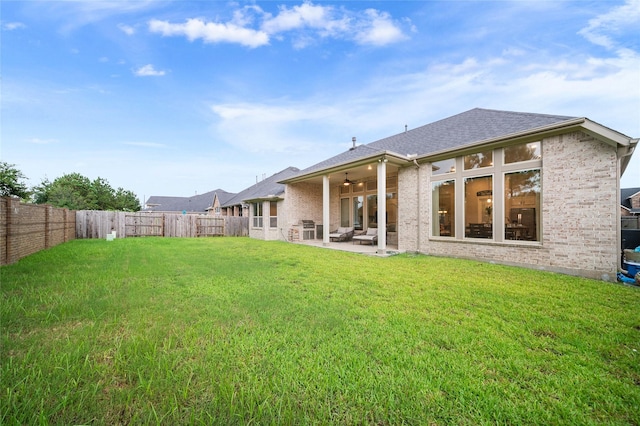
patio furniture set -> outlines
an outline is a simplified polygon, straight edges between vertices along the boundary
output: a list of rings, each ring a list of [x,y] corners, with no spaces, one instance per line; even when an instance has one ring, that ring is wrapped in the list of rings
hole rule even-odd
[[[361,245],[363,241],[372,245],[377,244],[377,240],[378,228],[368,228],[366,232],[356,234],[353,227],[339,227],[337,230],[330,232],[329,236],[331,241],[336,241],[340,242],[345,241],[353,241],[354,245],[357,240]]]

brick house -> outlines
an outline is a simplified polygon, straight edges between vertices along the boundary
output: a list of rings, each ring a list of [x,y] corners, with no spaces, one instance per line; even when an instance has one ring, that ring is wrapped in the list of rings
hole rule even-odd
[[[284,206],[285,202],[284,198],[285,186],[280,181],[298,173],[300,170],[294,167],[289,167],[277,173],[236,194],[220,206],[224,216],[240,216],[249,217],[249,237],[266,240],[276,240],[285,239],[282,235],[282,224],[284,220],[285,210]]]
[[[331,245],[328,233],[339,226],[353,226],[357,231],[378,228],[377,250],[380,254],[392,250],[476,259],[554,271],[606,280],[615,280],[620,257],[620,233],[619,182],[638,141],[585,118],[480,109],[473,109],[454,116],[364,145],[354,146],[349,150],[281,180],[286,186],[282,198],[284,212],[278,211],[279,239],[293,239],[300,234],[292,232],[304,218],[323,224],[322,244]]]
[[[197,194],[189,197],[161,196],[150,196],[145,203],[145,207],[142,211],[149,212],[179,213],[198,214],[211,214],[215,200],[216,193],[220,195],[227,194],[232,195],[221,189],[218,189],[201,194]]]
[[[206,208],[209,215],[219,216],[223,215],[222,206],[238,194],[234,193],[230,193],[223,190],[219,189],[214,191],[213,200],[210,207]]]
[[[640,186],[635,188],[624,188],[620,190],[621,198],[620,204],[621,212],[621,216],[635,216],[640,215]]]

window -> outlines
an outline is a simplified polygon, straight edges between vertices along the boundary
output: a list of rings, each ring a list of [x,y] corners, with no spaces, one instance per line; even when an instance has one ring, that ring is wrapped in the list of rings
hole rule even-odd
[[[398,202],[397,193],[386,193],[386,224],[388,232],[397,232],[397,222],[398,206]]]
[[[508,164],[527,161],[537,160],[541,160],[541,146],[540,142],[532,142],[534,143],[521,144],[508,147],[504,147],[504,163]]]
[[[367,227],[377,227],[378,218],[377,217],[378,212],[377,211],[377,195],[367,195]]]
[[[253,211],[253,227],[260,228],[264,227],[263,226],[263,206],[261,202],[255,202],[257,203],[252,203]]]
[[[456,171],[455,158],[439,161],[432,163],[432,175],[438,175],[448,173],[452,173]]]
[[[341,227],[348,227],[349,225],[350,213],[350,199],[348,198],[342,198],[341,201],[341,209],[340,207],[341,213],[341,220],[340,218]]]
[[[455,180],[448,180],[446,181],[436,182],[432,183],[432,209],[433,213],[432,228],[432,236],[455,237]]]
[[[541,241],[538,234],[540,209],[540,170],[529,170],[505,174],[504,183],[505,227],[505,240],[518,240]]]
[[[489,167],[493,166],[493,151],[488,151],[464,156],[464,170],[470,170],[480,168]]]
[[[519,241],[541,242],[541,208],[542,190],[541,186],[543,147],[540,141],[514,145],[438,161],[432,163],[431,182],[432,190],[431,197],[432,209],[430,233],[431,237],[449,237],[453,239],[481,239],[503,243]]]
[[[484,176],[480,177],[464,178],[465,191],[464,204],[465,230],[465,237],[470,238],[485,238],[489,239],[493,238],[493,180],[492,176]]]
[[[270,201],[270,228],[277,228],[277,214],[278,216],[277,209],[277,201]]]
[[[364,196],[356,196],[352,198],[353,204],[353,225],[354,229],[358,230],[362,230],[363,228],[364,200]]]

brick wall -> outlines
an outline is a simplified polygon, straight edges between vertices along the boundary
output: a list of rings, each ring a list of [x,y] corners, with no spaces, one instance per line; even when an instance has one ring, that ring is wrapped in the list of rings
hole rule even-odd
[[[44,249],[52,247],[75,238],[75,213],[66,209],[60,209],[47,205],[25,204],[14,198],[0,198],[0,264],[4,265],[13,263],[24,257]]]
[[[290,240],[297,240],[302,238],[302,229],[300,225],[300,220],[312,220],[317,224],[322,224],[322,184],[316,184],[304,182],[286,185],[281,226],[283,231],[281,234],[285,236]]]
[[[497,243],[474,240],[453,240],[447,241],[430,239],[431,213],[431,190],[428,165],[422,165],[420,169],[413,167],[401,170],[399,177],[400,187],[400,210],[399,249],[403,251],[419,251],[426,254],[469,258],[537,268],[600,279],[615,280],[620,255],[618,165],[615,148],[591,138],[580,132],[545,138],[542,144],[543,156],[542,179],[542,240],[540,244],[521,244],[514,242]],[[419,186],[420,200],[415,199]]]

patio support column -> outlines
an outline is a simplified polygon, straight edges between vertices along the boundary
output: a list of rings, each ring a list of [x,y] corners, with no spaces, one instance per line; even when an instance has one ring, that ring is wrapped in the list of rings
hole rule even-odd
[[[323,246],[330,246],[330,239],[329,235],[330,231],[330,184],[328,175],[323,175],[323,182],[322,215],[323,231]]]
[[[386,254],[386,174],[387,158],[379,160],[377,171],[377,212],[378,234],[378,247],[377,252],[380,254]]]

